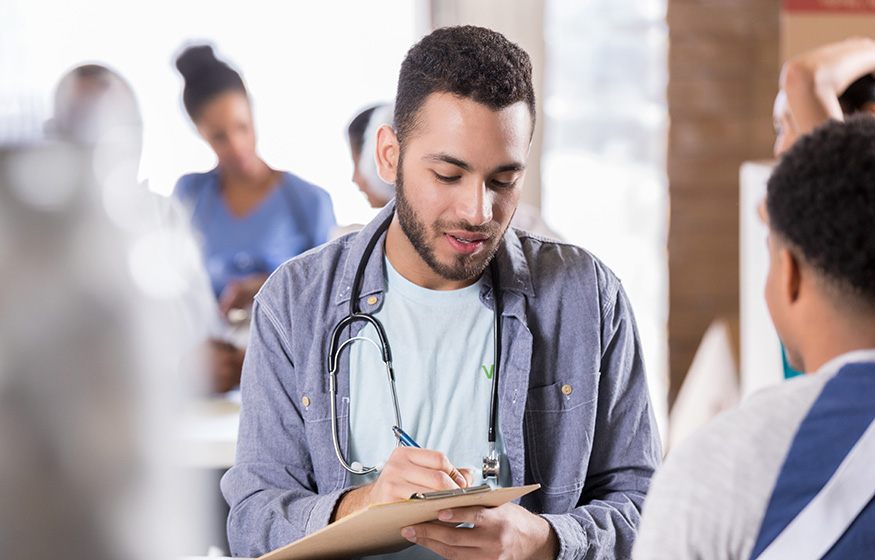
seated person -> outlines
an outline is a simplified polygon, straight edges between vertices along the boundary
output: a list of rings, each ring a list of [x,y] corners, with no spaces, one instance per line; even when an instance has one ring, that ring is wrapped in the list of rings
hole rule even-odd
[[[465,487],[484,481],[507,487],[540,482],[540,489],[503,506],[448,509],[439,518],[454,524],[474,523],[474,529],[426,523],[404,528],[400,535],[415,545],[391,558],[575,558],[608,559],[630,556],[640,507],[661,454],[636,327],[628,299],[616,275],[584,249],[508,228],[522,191],[536,114],[531,62],[524,50],[492,30],[468,26],[437,29],[411,48],[401,66],[395,103],[395,128],[380,127],[374,152],[381,178],[396,185],[396,197],[364,228],[287,262],[271,277],[254,300],[251,340],[244,368],[240,433],[235,464],[222,479],[222,490],[230,505],[229,538],[233,555],[257,556],[291,542],[370,505],[408,499],[412,493]],[[402,427],[421,447],[397,447],[393,427]],[[382,340],[385,359],[364,339]],[[395,382],[387,389],[387,366]]]
[[[190,210],[194,228],[201,238],[206,266],[222,312],[231,317],[246,316],[235,310],[249,310],[253,297],[269,274],[288,259],[325,242],[335,222],[331,199],[326,191],[291,174],[270,168],[257,153],[251,103],[243,80],[237,72],[216,58],[210,45],[188,47],[176,58],[176,65],[185,80],[183,100],[187,112],[199,134],[211,147],[218,159],[217,166],[209,172],[184,175],[178,182],[174,193]]]
[[[765,293],[770,315],[786,347],[790,364],[807,374],[752,395],[737,408],[722,415],[670,453],[654,480],[645,505],[641,528],[633,557],[638,560],[794,558],[869,558],[875,548],[875,485],[866,488],[858,478],[848,480],[858,508],[848,509],[855,500],[843,495],[837,501],[826,487],[856,442],[875,444],[860,437],[867,429],[875,436],[875,235],[875,119],[858,115],[843,122],[832,120],[799,139],[782,157],[769,180],[766,204],[770,261]],[[821,518],[812,524],[809,515],[818,511]],[[862,471],[871,472],[871,459]]]
[[[783,67],[780,79],[780,91],[775,101],[774,118],[776,133],[775,153],[776,157],[788,149],[799,136],[810,132],[828,119],[843,120],[845,116],[860,113],[875,115],[875,40],[868,38],[851,38],[844,41],[824,45],[805,52],[787,61]]]
[[[110,214],[124,231],[139,239],[149,236],[150,242],[155,242],[160,252],[158,256],[166,272],[160,279],[166,283],[163,293],[178,303],[172,308],[173,316],[165,318],[168,329],[176,329],[183,344],[200,348],[195,360],[187,362],[187,367],[205,369],[204,387],[211,392],[227,392],[239,383],[245,350],[234,343],[232,333],[220,314],[205,271],[197,253],[196,245],[183,210],[175,200],[150,191],[145,183],[138,184],[136,177],[137,165],[126,167],[119,163],[130,162],[139,163],[142,140],[142,122],[134,92],[126,81],[114,71],[98,64],[87,64],[72,69],[63,76],[56,89],[54,116],[47,124],[48,132],[53,138],[89,147],[101,145],[102,161],[110,162],[106,172],[116,169],[128,170],[127,183],[119,183],[119,175],[109,185],[123,188],[105,188],[103,195],[111,210]]]

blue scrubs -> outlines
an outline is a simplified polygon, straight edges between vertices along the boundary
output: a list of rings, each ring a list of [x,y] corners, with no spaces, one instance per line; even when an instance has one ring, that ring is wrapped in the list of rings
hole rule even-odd
[[[284,171],[280,182],[258,205],[243,216],[233,216],[220,192],[220,176],[217,168],[208,172],[188,174],[179,179],[173,194],[184,203],[191,213],[192,226],[200,238],[203,256],[214,292],[218,298],[229,282],[256,274],[270,274],[285,261],[328,240],[329,233],[336,223],[330,196],[326,191]]]

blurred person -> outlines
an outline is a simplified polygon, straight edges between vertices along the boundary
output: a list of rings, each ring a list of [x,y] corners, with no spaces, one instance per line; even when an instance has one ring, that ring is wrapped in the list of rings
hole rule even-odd
[[[123,558],[176,559],[203,528],[196,486],[183,485],[173,458],[179,455],[172,437],[188,385],[177,376],[177,366],[184,347],[175,330],[162,324],[170,299],[158,295],[146,271],[162,268],[152,253],[138,251],[138,239],[111,214],[115,190],[136,190],[131,164],[139,157],[139,113],[126,85],[95,64],[72,70],[58,85],[57,114],[49,126],[56,140],[0,152],[0,346],[0,557],[40,560],[67,558],[97,560]]]
[[[47,132],[54,138],[93,149],[99,174],[110,180],[104,189],[103,196],[114,220],[164,265],[160,269],[161,283],[154,286],[178,302],[166,318],[167,327],[177,330],[195,351],[189,354],[183,367],[200,372],[207,390],[218,393],[228,392],[239,384],[245,350],[235,344],[233,334],[219,311],[183,209],[177,201],[150,191],[146,183],[138,183],[136,179],[142,144],[142,120],[134,92],[130,86],[117,72],[99,64],[87,64],[74,67],[62,77],[56,88],[53,117],[47,124]]]
[[[390,103],[380,103],[369,107],[361,111],[350,121],[347,131],[347,135],[353,166],[353,173],[352,180],[367,199],[372,208],[383,208],[395,195],[394,185],[383,180],[378,173],[375,156],[377,132],[382,125],[393,126],[394,105]]]
[[[232,310],[249,310],[254,296],[270,273],[286,260],[325,242],[336,222],[330,197],[326,191],[290,173],[276,170],[267,165],[257,153],[251,101],[240,74],[215,57],[212,47],[207,44],[187,47],[176,59],[176,67],[184,79],[183,104],[199,135],[211,147],[217,158],[217,166],[209,172],[184,175],[177,183],[174,194],[190,210],[192,223],[201,240],[203,256],[221,311],[228,316],[244,315]]]
[[[394,108],[393,103],[381,103],[370,106],[356,114],[348,125],[347,136],[353,163],[353,175],[352,180],[367,199],[372,208],[381,208],[395,197],[395,185],[385,181],[378,173],[375,154],[377,135],[380,128],[385,126],[393,130]],[[562,239],[543,220],[536,207],[520,202],[510,224],[514,227],[553,239]],[[357,224],[338,229],[334,237],[362,228]]]
[[[871,466],[875,455],[875,237],[871,233],[875,217],[875,119],[857,115],[842,122],[832,119],[801,138],[782,156],[769,180],[766,206],[770,263],[764,294],[775,327],[785,344],[791,365],[808,374],[754,394],[734,410],[724,413],[669,454],[663,467],[657,472],[647,499],[633,557],[637,560],[808,558],[869,558],[875,548],[875,477]]]
[[[529,54],[497,32],[472,25],[437,29],[411,48],[400,67],[395,105],[395,128],[380,126],[374,154],[381,177],[395,185],[397,196],[364,228],[289,261],[273,274],[255,299],[250,346],[244,368],[240,433],[235,464],[221,480],[231,511],[227,524],[233,554],[256,557],[374,504],[408,499],[412,493],[467,487],[480,481],[503,487],[540,482],[540,489],[498,508],[459,508],[442,512],[440,520],[474,524],[474,529],[426,523],[404,528],[401,535],[414,545],[391,558],[616,558],[630,555],[641,503],[661,454],[633,313],[619,279],[588,251],[508,227],[523,189],[536,112]],[[403,418],[405,431],[423,447],[399,447],[392,429]],[[384,360],[365,342],[347,345],[363,337],[382,349]],[[397,389],[387,390],[387,368],[394,372]]]
[[[829,119],[842,120],[849,115],[860,113],[875,115],[875,39],[856,37],[818,47],[802,53],[788,60],[783,66],[780,78],[780,90],[775,101],[773,115],[776,133],[775,154],[776,158],[785,151],[802,135],[806,134]]]

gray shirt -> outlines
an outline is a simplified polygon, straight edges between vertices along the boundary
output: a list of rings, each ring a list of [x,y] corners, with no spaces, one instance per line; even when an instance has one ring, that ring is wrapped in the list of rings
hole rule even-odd
[[[794,379],[752,395],[738,407],[721,415],[670,453],[665,464],[658,472],[646,502],[640,534],[634,550],[634,560],[749,560],[777,478],[798,427],[827,382],[848,362],[875,360],[875,351],[846,353],[824,365],[817,373]]]
[[[501,368],[499,383],[499,421],[507,450],[507,460],[513,485],[541,483],[541,489],[520,499],[521,505],[547,519],[560,540],[560,558],[629,558],[643,499],[662,453],[648,394],[640,345],[631,309],[619,281],[603,264],[583,249],[510,229],[504,237],[497,259],[503,318]],[[353,278],[365,246],[394,207],[391,203],[358,234],[350,234],[286,262],[269,278],[254,302],[250,344],[243,370],[241,423],[235,465],[222,480],[222,490],[231,507],[228,524],[231,548],[234,555],[257,556],[327,526],[339,498],[354,482],[336,458],[332,444],[330,402],[326,364],[330,334],[337,322],[347,315]],[[367,261],[359,297],[361,311],[372,312],[381,306],[384,286],[382,241]],[[342,360],[338,380],[338,405],[341,446],[348,451],[348,361]],[[485,274],[480,299],[491,310],[493,299],[491,278]]]

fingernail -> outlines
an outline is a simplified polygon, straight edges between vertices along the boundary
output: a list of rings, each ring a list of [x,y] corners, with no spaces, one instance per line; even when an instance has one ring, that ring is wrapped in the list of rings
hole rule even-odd
[[[403,537],[411,542],[416,542],[415,531],[411,528],[407,527],[409,528],[404,528],[401,532],[402,537]]]
[[[441,510],[438,515],[438,519],[441,521],[449,521],[451,520],[453,516],[451,511],[447,510]]]

